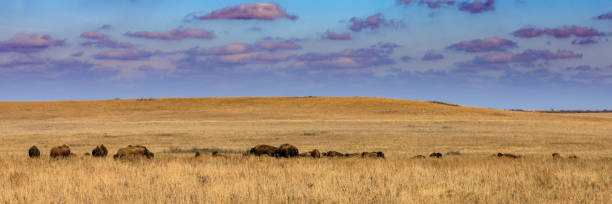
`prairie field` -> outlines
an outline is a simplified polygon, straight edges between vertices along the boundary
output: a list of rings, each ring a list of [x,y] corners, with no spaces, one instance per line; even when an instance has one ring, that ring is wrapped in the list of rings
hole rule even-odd
[[[612,114],[560,114],[506,111],[429,102],[378,98],[326,97],[246,98],[187,98],[140,100],[67,101],[43,102],[0,102],[0,202],[5,203],[609,203],[612,190]],[[294,144],[302,151],[314,150],[348,152],[383,151],[386,159],[340,158],[303,158],[281,159],[266,157],[244,156],[240,153],[258,144],[280,145],[284,143]],[[155,155],[154,160],[115,160],[111,157],[95,158],[81,156],[99,144],[107,145],[111,154],[128,145],[146,145]],[[77,156],[66,159],[49,159],[49,149],[66,143]],[[459,152],[459,155],[445,155],[441,158],[411,159],[416,155],[427,155],[433,152]],[[28,158],[27,149],[36,144],[43,155],[37,159]],[[491,156],[499,152],[523,155],[520,159],[500,158]],[[211,150],[221,151],[222,157],[210,157]],[[552,159],[553,152],[561,153],[563,159]],[[203,151],[203,156],[194,159],[194,151]],[[568,155],[577,155],[579,159],[568,159]]]

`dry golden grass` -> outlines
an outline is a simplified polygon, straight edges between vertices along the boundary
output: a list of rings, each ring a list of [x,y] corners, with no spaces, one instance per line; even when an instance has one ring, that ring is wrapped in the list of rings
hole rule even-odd
[[[99,202],[116,203],[165,203],[292,202],[352,203],[359,202],[390,203],[577,203],[606,203],[612,193],[612,116],[608,114],[550,114],[527,112],[514,112],[413,101],[371,98],[315,98],[219,98],[132,100],[37,102],[0,102],[0,202],[17,203]],[[348,159],[281,159],[234,156],[227,158],[214,158],[206,156],[194,160],[191,154],[162,153],[172,148],[218,148],[240,152],[257,144],[279,145],[290,142],[305,151],[317,148],[323,151],[334,150],[343,152],[384,151],[388,158],[384,160],[352,158]],[[152,161],[120,162],[110,158],[98,159],[82,157],[63,160],[49,160],[48,153],[52,146],[67,144],[80,156],[103,142],[113,154],[118,148],[131,144],[142,144],[158,154]],[[436,159],[414,160],[410,156],[435,152],[459,151],[463,155]],[[514,160],[489,157],[498,151],[525,155],[523,159]],[[27,149],[36,143],[44,156],[39,159],[27,159]],[[556,151],[565,156],[576,153],[580,160],[553,160],[549,155]]]

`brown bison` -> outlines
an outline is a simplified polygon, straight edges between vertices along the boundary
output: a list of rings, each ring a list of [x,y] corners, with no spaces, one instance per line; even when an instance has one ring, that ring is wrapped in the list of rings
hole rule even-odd
[[[150,152],[145,146],[137,145],[128,145],[128,147],[123,148],[119,149],[115,155],[113,157],[114,159],[127,158],[131,158],[146,157],[147,159],[151,159],[154,157],[154,153]]]
[[[272,146],[266,145],[257,145],[249,150],[249,154],[253,154],[256,156],[266,155],[271,156],[275,156],[275,154],[278,148]]]
[[[553,153],[552,156],[554,159],[560,159],[561,157],[562,156],[558,153]]]
[[[108,155],[108,151],[106,147],[102,144],[97,146],[93,149],[91,155],[95,157],[106,157]]]
[[[385,158],[385,156],[383,152],[363,152],[361,155],[361,157],[366,158]]]
[[[195,157],[200,157],[201,155],[201,153],[199,152],[195,152]]]
[[[329,151],[324,155],[327,157],[343,157],[346,155],[341,153],[340,152],[334,151],[333,151]]]
[[[300,156],[299,155],[299,150],[295,146],[288,144],[283,144],[276,150],[275,155],[277,157],[283,157],[287,158]]]
[[[498,153],[497,156],[501,158],[502,157],[516,159],[522,157],[519,155],[509,154],[505,153],[507,154],[502,153]]]
[[[579,158],[575,155],[571,155],[567,158],[572,159],[577,159]]]
[[[347,153],[343,156],[348,157],[358,157],[362,154],[358,153]]]
[[[30,158],[36,158],[40,157],[40,152],[36,145],[32,146],[28,151],[28,153]]]
[[[309,152],[308,152],[311,157],[316,158],[321,158],[321,152],[317,149],[315,149],[313,150]]]
[[[413,157],[411,158],[413,159],[423,159],[427,158],[423,155],[417,155]]]
[[[438,152],[433,152],[435,153],[432,153],[428,156],[430,157],[441,158],[442,156],[442,154]]]
[[[50,152],[50,157],[52,158],[63,157],[67,157],[71,156],[71,152],[69,146],[68,147],[65,143],[64,145],[55,147],[52,148]]]

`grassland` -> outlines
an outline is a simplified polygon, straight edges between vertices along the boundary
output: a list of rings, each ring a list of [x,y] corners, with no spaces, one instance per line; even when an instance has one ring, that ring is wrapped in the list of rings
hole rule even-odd
[[[393,203],[474,203],[557,203],[561,202],[606,203],[612,192],[612,114],[550,114],[530,112],[513,112],[417,101],[371,98],[314,98],[208,98],[136,100],[32,102],[0,102],[0,202],[18,203],[105,202],[149,203],[174,202],[222,203],[269,202],[345,203],[364,202]],[[345,152],[384,151],[388,159],[281,159],[245,157],[234,155],[224,158],[203,157],[195,160],[191,154],[170,153],[169,149],[215,148],[238,152],[258,144],[278,145],[291,142],[302,150],[320,149]],[[76,154],[88,153],[95,145],[104,143],[112,152],[129,144],[143,144],[157,154],[153,161],[116,162],[112,158],[100,159],[81,157],[57,161],[50,160],[47,155],[52,146],[68,144]],[[460,151],[462,155],[436,159],[414,160],[410,156],[435,152]],[[489,157],[498,151],[524,155],[523,159],[513,160]],[[35,160],[27,158],[27,149],[35,143],[45,155]],[[553,160],[549,155],[554,152],[579,155],[579,160]]]

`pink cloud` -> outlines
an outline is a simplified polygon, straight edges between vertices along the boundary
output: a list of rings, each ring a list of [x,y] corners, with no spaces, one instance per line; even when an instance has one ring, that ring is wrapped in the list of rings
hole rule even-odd
[[[260,42],[256,44],[256,47],[262,49],[270,51],[283,50],[298,50],[303,48],[299,45],[293,42],[289,42],[287,41],[283,42],[267,41],[263,41],[265,42]]]
[[[239,6],[228,7],[218,10],[213,11],[203,16],[196,17],[196,19],[204,20],[217,19],[231,19],[248,20],[252,19],[263,20],[274,20],[278,18],[286,18],[292,20],[296,20],[298,16],[287,14],[277,3],[261,2],[260,3],[237,5]]]
[[[88,31],[81,34],[80,36],[81,38],[92,39],[106,39],[107,37],[107,36],[97,31],[93,30],[92,31]]]
[[[463,51],[470,52],[480,52],[499,51],[503,51],[509,48],[513,48],[517,46],[515,42],[505,39],[494,37],[489,37],[491,38],[478,39],[470,41],[465,41],[454,44],[447,48],[457,50]]]
[[[61,46],[65,45],[65,40],[57,40],[53,39],[50,35],[30,34],[16,34],[12,39],[4,41],[0,41],[0,52],[15,52],[24,53],[39,52],[50,47]]]
[[[351,38],[350,33],[336,33],[328,31],[327,32],[323,34],[322,39],[333,40],[350,40]]]
[[[365,19],[357,18],[358,17],[353,17],[349,20],[351,24],[349,27],[349,29],[355,32],[358,32],[364,29],[368,29],[373,30],[378,29],[380,26],[385,25],[393,25],[397,24],[397,22],[390,20],[385,19],[383,15],[380,13],[378,13],[373,15],[369,16]]]
[[[125,33],[124,35],[132,37],[151,39],[166,40],[181,40],[187,38],[206,39],[210,39],[215,38],[215,33],[201,29],[184,29],[182,30],[174,29],[164,33],[154,32],[144,32],[146,31],[134,32],[135,33],[129,32]]]

